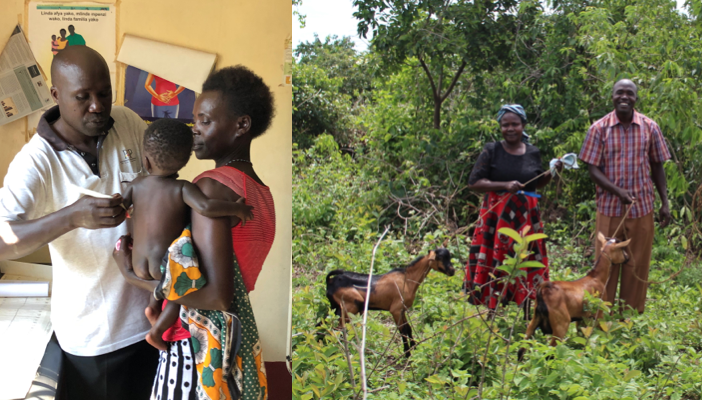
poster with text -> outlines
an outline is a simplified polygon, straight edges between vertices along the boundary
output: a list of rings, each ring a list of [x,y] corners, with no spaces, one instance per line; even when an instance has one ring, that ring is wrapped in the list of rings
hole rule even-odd
[[[125,76],[125,94],[124,105],[132,110],[148,123],[161,118],[168,118],[177,119],[187,124],[191,125],[193,121],[193,116],[192,112],[195,100],[195,93],[191,90],[185,88],[146,71],[128,65]]]
[[[116,70],[115,58],[116,50],[116,20],[115,6],[110,4],[88,3],[59,3],[29,2],[28,33],[30,46],[37,61],[47,76],[50,85],[50,67],[54,57],[69,46],[80,45],[85,45],[99,52],[105,59],[108,65],[113,89],[113,102],[116,98],[115,78]]]

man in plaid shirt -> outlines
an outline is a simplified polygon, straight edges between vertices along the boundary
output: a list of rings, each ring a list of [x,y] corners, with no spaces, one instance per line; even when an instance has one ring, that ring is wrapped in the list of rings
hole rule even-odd
[[[671,157],[659,127],[653,120],[635,111],[634,106],[638,98],[636,85],[628,79],[623,79],[614,84],[612,96],[614,110],[593,124],[588,131],[579,156],[587,164],[590,176],[597,186],[597,205],[596,230],[611,238],[626,215],[626,220],[617,233],[619,240],[632,239],[629,249],[630,260],[621,267],[613,264],[606,288],[605,301],[614,302],[619,277],[621,272],[621,285],[619,297],[626,305],[643,313],[645,305],[649,267],[654,233],[654,183],[661,200],[659,215],[660,228],[667,226],[671,219],[667,196],[666,179],[663,163]],[[600,250],[596,244],[596,257],[600,256]]]

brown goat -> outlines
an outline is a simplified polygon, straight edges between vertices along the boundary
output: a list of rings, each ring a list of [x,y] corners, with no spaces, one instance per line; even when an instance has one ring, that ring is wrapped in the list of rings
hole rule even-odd
[[[555,346],[557,340],[564,339],[570,323],[591,317],[591,313],[585,310],[585,292],[595,295],[603,295],[609,276],[612,264],[622,264],[628,261],[628,255],[624,249],[629,243],[631,239],[618,243],[616,239],[606,239],[603,234],[598,232],[598,241],[601,247],[601,253],[594,266],[585,277],[572,281],[562,281],[544,282],[537,286],[535,311],[534,316],[527,328],[525,338],[530,339],[538,327],[546,334],[552,334],[550,345]],[[521,360],[526,349],[520,348],[518,357]]]
[[[432,268],[451,277],[455,274],[455,270],[450,261],[451,257],[450,252],[446,249],[440,248],[418,258],[405,268],[396,268],[387,273],[371,276],[371,291],[369,301],[369,310],[387,310],[392,314],[395,322],[402,336],[405,354],[409,357],[411,348],[416,344],[412,336],[412,332],[404,311],[413,305],[418,288]],[[348,314],[363,314],[368,279],[368,275],[341,270],[333,270],[326,276],[327,296],[332,308],[340,319],[341,328],[349,321]]]

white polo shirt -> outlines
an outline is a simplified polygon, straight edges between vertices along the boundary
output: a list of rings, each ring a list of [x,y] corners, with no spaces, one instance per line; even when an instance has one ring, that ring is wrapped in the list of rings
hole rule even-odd
[[[144,315],[150,293],[131,286],[125,281],[112,257],[112,250],[119,237],[127,233],[126,222],[115,228],[91,230],[80,228],[65,234],[49,244],[53,267],[52,311],[51,320],[61,348],[68,353],[80,356],[92,356],[105,354],[143,340],[151,326]],[[100,176],[96,175],[82,156],[58,137],[49,125],[60,116],[57,106],[42,115],[37,132],[16,156],[10,165],[0,192],[0,221],[20,221],[36,219],[73,204],[82,195],[68,188],[69,183],[106,194],[122,193],[130,181],[141,173],[142,137],[147,125],[135,113],[125,107],[112,106],[111,116],[114,122],[102,139],[97,161]]]

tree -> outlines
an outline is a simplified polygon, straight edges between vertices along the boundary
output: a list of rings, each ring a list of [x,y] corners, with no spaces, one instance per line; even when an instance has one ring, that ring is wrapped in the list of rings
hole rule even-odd
[[[372,46],[390,70],[396,70],[410,58],[417,58],[430,84],[434,106],[433,125],[437,130],[441,127],[441,105],[455,88],[465,70],[476,72],[491,70],[510,61],[508,56],[513,36],[515,15],[513,7],[517,4],[517,0],[476,0],[472,2],[443,0],[353,0],[358,11],[353,14],[359,20],[358,33],[365,38],[371,29],[373,33]]]
[[[292,0],[293,12],[293,16],[297,18],[301,28],[305,27],[306,20],[306,16],[300,13],[297,9],[302,3],[302,0]]]
[[[354,117],[363,105],[366,98],[370,95],[372,70],[366,54],[359,54],[355,51],[353,41],[348,37],[339,38],[335,36],[328,37],[323,41],[315,36],[315,41],[300,43],[295,50],[295,61],[293,67],[295,78],[293,90],[293,141],[304,147],[310,146],[313,138],[325,132],[334,136],[338,143],[346,145],[352,142],[355,130]]]

